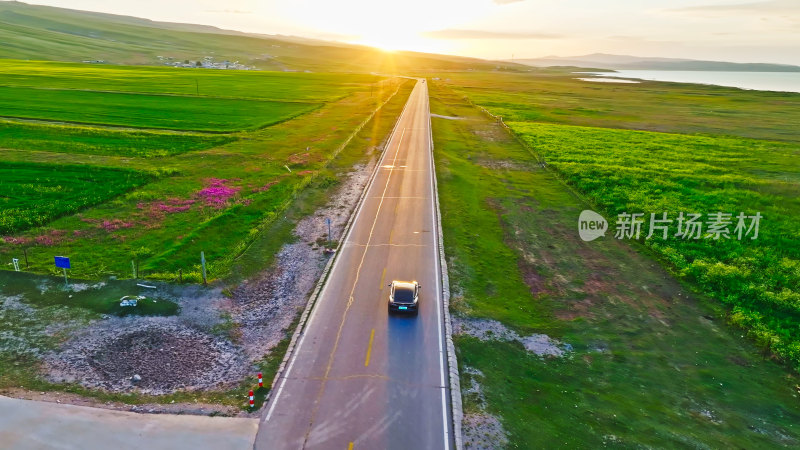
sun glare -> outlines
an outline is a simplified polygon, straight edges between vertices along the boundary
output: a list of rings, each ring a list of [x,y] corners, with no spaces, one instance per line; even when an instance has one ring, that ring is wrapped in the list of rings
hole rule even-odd
[[[280,6],[282,15],[306,24],[314,29],[344,36],[354,36],[348,42],[376,47],[386,51],[409,50],[425,52],[445,52],[449,49],[448,44],[440,40],[424,38],[421,33],[455,27],[481,16],[493,2],[489,0],[407,0],[400,5],[381,0],[341,0],[337,2],[317,3],[312,4],[310,0],[298,0],[293,2],[286,2]],[[312,16],[307,13],[311,10],[315,11]]]

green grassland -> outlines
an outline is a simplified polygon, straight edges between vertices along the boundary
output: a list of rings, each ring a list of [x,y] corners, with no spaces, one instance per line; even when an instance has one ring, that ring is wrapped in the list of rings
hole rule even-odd
[[[62,90],[10,87],[0,87],[0,116],[91,124],[115,125],[137,128],[149,128],[178,130],[224,132],[260,128],[304,113],[320,105],[308,103],[199,97],[134,94],[70,90]]]
[[[185,280],[199,281],[199,254],[205,252],[212,279],[228,275],[234,261],[310,184],[325,184],[324,168],[357,127],[395,93],[407,98],[411,83],[396,79],[341,74],[328,76],[330,83],[339,82],[320,106],[296,118],[272,126],[221,135],[174,132],[157,132],[45,123],[10,122],[0,139],[4,148],[1,160],[73,166],[122,168],[167,174],[119,197],[117,188],[101,187],[113,193],[114,199],[15,235],[0,246],[2,258],[18,257],[27,248],[31,271],[51,272],[53,254],[70,255],[74,260],[73,272],[76,276],[95,277],[112,274],[129,277],[131,259],[150,277],[174,280],[182,269]],[[250,99],[190,97],[207,103],[210,112],[229,121],[231,128],[245,128],[243,116],[252,123],[274,121],[276,112],[251,107],[269,96],[280,78],[297,88],[299,98],[308,95],[317,79],[301,73],[266,74],[274,82],[265,82],[260,91],[256,83],[251,84]],[[97,122],[110,123],[109,115],[128,126],[140,111],[120,109],[118,100],[97,106]],[[164,118],[179,116],[187,96],[157,95]],[[95,91],[57,90],[78,97],[90,94],[100,94],[103,101],[122,95],[137,98],[146,96]],[[82,118],[87,113],[74,102],[60,103],[59,119],[66,115]],[[101,79],[106,68],[80,66],[88,79]],[[42,91],[53,86],[41,82],[47,76],[30,83]],[[49,64],[27,63],[37,72],[47,71]],[[182,71],[158,68],[154,72],[174,74],[179,81]],[[123,68],[124,76],[136,79],[137,68]],[[307,108],[307,102],[282,101],[280,104]],[[243,107],[233,112],[227,102],[240,102]],[[201,81],[211,90],[214,77]],[[155,138],[139,148],[138,142],[151,136]],[[15,211],[16,218],[26,215],[24,210]],[[142,83],[142,90],[152,89],[153,85]],[[225,85],[217,87],[219,93],[225,91]],[[188,113],[189,120],[200,121]],[[285,100],[289,91],[281,91]],[[103,90],[102,83],[93,87]]]
[[[800,167],[797,163],[800,151],[797,145],[771,141],[706,137],[513,122],[508,125],[517,133],[572,185],[586,194],[593,203],[601,207],[613,218],[621,212],[670,213],[675,219],[678,212],[718,212],[754,214],[759,211],[764,217],[757,239],[745,238],[740,241],[733,233],[730,239],[710,240],[706,234],[700,240],[658,237],[643,241],[680,273],[701,285],[706,293],[733,306],[733,321],[751,331],[760,344],[772,350],[796,367],[800,367],[800,241],[800,196]],[[736,219],[729,228],[733,232]]]
[[[86,90],[143,94],[170,94],[184,96],[261,99],[275,101],[308,102],[312,103],[333,101],[362,88],[364,84],[377,82],[381,77],[364,74],[294,73],[255,71],[186,69],[167,67],[95,65],[62,62],[3,60],[0,70],[0,86],[36,88]]]
[[[721,212],[732,214],[731,234],[737,224],[735,215],[760,213],[764,218],[758,239],[689,239],[640,239],[679,275],[696,283],[707,294],[732,306],[730,321],[745,328],[757,342],[797,368],[800,364],[800,310],[800,227],[796,221],[800,214],[800,167],[798,163],[800,135],[796,130],[800,94],[750,91],[716,87],[655,82],[611,87],[586,86],[562,73],[547,71],[525,75],[507,74],[481,80],[478,76],[451,77],[457,90],[478,105],[499,116],[525,143],[614,222],[618,213],[667,213],[676,220],[679,212],[707,214]],[[604,127],[656,129],[680,134],[611,129]],[[550,125],[539,122],[589,124],[597,127]],[[602,110],[593,107],[604,103]]]
[[[477,380],[486,399],[470,394],[464,397],[466,413],[485,411],[498,416],[509,436],[508,448],[639,448],[643,447],[736,448],[794,447],[800,443],[798,392],[800,379],[763,355],[743,333],[726,325],[729,311],[718,301],[679,282],[652,259],[652,250],[638,243],[607,238],[583,243],[576,230],[579,211],[594,207],[562,182],[554,171],[540,167],[539,157],[463,98],[464,90],[431,80],[431,111],[458,119],[432,118],[444,240],[453,295],[451,308],[458,319],[495,319],[523,335],[544,333],[571,345],[572,351],[561,357],[540,357],[526,351],[520,343],[497,340],[482,341],[468,335],[455,336],[463,388]],[[602,167],[606,156],[625,161],[603,169],[618,174],[622,184],[635,166],[647,167],[670,148],[677,152],[687,145],[709,149],[705,154],[691,153],[689,158],[700,158],[697,169],[711,175],[707,192],[713,192],[728,151],[731,166],[749,167],[754,171],[740,177],[756,178],[756,161],[745,162],[748,148],[775,152],[771,155],[749,151],[749,158],[772,160],[756,187],[785,182],[780,173],[791,167],[791,146],[780,143],[658,135],[631,133],[630,141],[617,134],[624,131],[526,123],[535,133],[526,135],[553,166],[571,168],[572,161],[593,158],[595,167]],[[665,157],[664,174],[647,179],[669,181],[674,173],[690,174],[671,164],[691,162],[677,157]],[[634,154],[636,138],[652,141],[651,156]],[[583,183],[600,183],[604,180],[582,175]],[[779,210],[786,197],[766,197],[777,199],[773,211]],[[494,83],[496,74],[484,75],[488,83]],[[721,206],[761,206],[757,203],[742,205],[732,203]],[[731,179],[729,186],[742,185],[741,180]],[[698,186],[689,184],[687,194]]]
[[[533,69],[528,73],[494,73],[490,78],[484,73],[444,73],[439,76],[472,102],[488,109],[508,122],[534,121],[538,122],[691,134],[711,134],[796,142],[800,141],[796,125],[800,120],[800,94],[743,90],[725,87],[646,81],[636,84],[606,84],[581,81],[575,78],[581,76],[570,72],[580,69],[552,69]]]
[[[42,225],[58,217],[75,213],[90,206],[95,205],[140,186],[155,178],[153,174],[126,169],[82,166],[0,161],[0,233],[5,234],[17,233],[33,227]],[[45,245],[53,240],[56,236],[40,235],[38,243]]]
[[[795,130],[800,94],[764,92],[668,83],[648,83],[618,87],[583,87],[564,75],[532,73],[526,76],[513,74],[483,82],[474,76],[456,81],[458,91],[499,117],[532,149],[614,221],[618,213],[667,213],[675,220],[679,212],[709,214],[723,211],[735,216],[729,230],[734,231],[737,213],[764,215],[764,223],[758,239],[687,239],[646,239],[646,244],[679,275],[697,283],[706,293],[732,306],[731,321],[745,328],[757,342],[796,367],[800,367],[800,343],[798,305],[800,301],[800,228],[795,221],[800,213],[800,169],[798,165],[800,134]],[[684,133],[676,134],[543,124],[538,121],[649,129],[648,122],[659,122],[659,129]],[[589,117],[579,111],[602,101],[606,106]],[[506,93],[496,91],[503,81],[510,83]],[[704,136],[684,134],[703,131]],[[615,115],[625,111],[629,117]],[[556,117],[566,111],[563,120]],[[758,120],[751,118],[757,110]]]
[[[236,139],[231,135],[178,133],[167,131],[128,130],[96,127],[13,121],[0,121],[0,148],[39,150],[53,152],[76,153],[116,156],[139,157],[148,158],[170,156],[193,150],[200,150],[218,146]]]

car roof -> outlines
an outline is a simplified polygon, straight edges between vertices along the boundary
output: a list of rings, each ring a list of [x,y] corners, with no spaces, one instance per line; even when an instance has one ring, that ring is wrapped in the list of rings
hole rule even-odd
[[[399,281],[395,280],[393,283],[395,289],[407,289],[412,290],[416,287],[416,282]]]

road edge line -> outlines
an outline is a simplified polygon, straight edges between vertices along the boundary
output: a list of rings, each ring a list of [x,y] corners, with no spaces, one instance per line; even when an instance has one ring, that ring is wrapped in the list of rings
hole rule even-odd
[[[359,214],[368,191],[379,171],[387,149],[394,138],[395,132],[408,104],[407,100],[390,133],[385,146],[376,160],[375,166],[348,221],[343,230],[335,252],[328,261],[309,299],[291,338],[283,359],[277,370],[263,404],[265,413],[270,410],[267,406],[273,398],[278,381],[283,378],[287,363],[292,357],[298,340],[304,329],[312,310],[315,306],[326,283],[331,270],[340,253],[355,219]],[[373,118],[398,91],[399,86],[397,91],[385,102],[370,115],[358,129],[356,133]],[[258,421],[263,422],[263,418]]]
[[[440,205],[438,190],[438,182],[434,157],[434,147],[432,122],[430,112],[430,95],[428,92],[428,108],[431,156],[431,160],[436,211],[437,233],[437,240],[440,263],[440,277],[442,281],[441,289],[445,327],[446,348],[447,352],[451,406],[452,414],[453,435],[456,450],[463,450],[462,428],[463,414],[463,405],[461,395],[459,369],[452,334],[452,322],[449,308],[450,304],[450,295],[449,278],[444,247]],[[430,91],[427,85],[426,90]]]

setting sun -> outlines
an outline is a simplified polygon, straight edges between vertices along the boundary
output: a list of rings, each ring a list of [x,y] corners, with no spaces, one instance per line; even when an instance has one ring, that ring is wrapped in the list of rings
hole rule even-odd
[[[381,2],[361,0],[346,0],[334,3],[318,4],[305,0],[281,5],[281,14],[303,23],[316,30],[324,30],[329,33],[340,36],[343,41],[377,47],[384,50],[411,50],[427,52],[443,52],[450,46],[444,41],[424,37],[423,33],[449,28],[481,17],[492,5],[491,0],[468,0],[464,1],[448,0],[437,2],[432,2],[421,0],[409,0],[387,12],[387,6]],[[314,13],[311,17],[308,12],[313,9]]]

